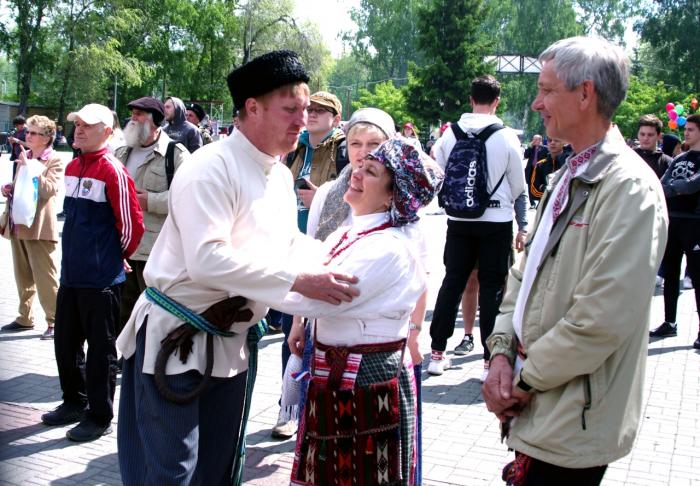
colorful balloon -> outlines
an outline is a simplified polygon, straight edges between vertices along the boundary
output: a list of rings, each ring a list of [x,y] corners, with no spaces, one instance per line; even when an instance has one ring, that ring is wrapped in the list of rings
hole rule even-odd
[[[666,111],[669,112],[675,108],[675,106],[674,104],[669,102],[666,106]]]
[[[677,125],[680,127],[684,127],[687,121],[686,117],[682,116],[679,116],[677,120]]]
[[[698,107],[698,100],[695,98],[693,98],[690,105],[693,110],[696,110]]]
[[[674,109],[668,112],[669,119],[673,121],[677,120],[678,116],[678,112]]]
[[[676,121],[674,120],[670,120],[668,124],[668,125],[671,130],[676,130],[678,127],[678,125]]]
[[[675,111],[676,111],[678,115],[682,115],[684,113],[685,109],[682,104],[677,104],[675,107]]]

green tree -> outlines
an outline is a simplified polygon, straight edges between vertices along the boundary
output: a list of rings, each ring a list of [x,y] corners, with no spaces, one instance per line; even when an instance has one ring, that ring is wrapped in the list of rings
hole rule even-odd
[[[35,69],[42,61],[42,50],[46,32],[45,19],[47,13],[53,4],[53,0],[8,0],[11,12],[17,12],[14,17],[16,24],[14,29],[7,40],[7,27],[3,25],[2,31],[9,46],[9,52],[13,58],[17,67],[17,84],[19,104],[19,113],[25,113],[27,107],[31,89],[32,79]]]
[[[485,56],[492,52],[492,46],[479,25],[488,13],[482,0],[432,0],[428,6],[419,12],[419,44],[427,64],[421,68],[414,64],[407,89],[408,108],[417,118],[426,123],[432,123],[439,119],[456,120],[468,107],[471,80],[476,76],[494,72],[493,68],[484,61]]]
[[[404,90],[398,88],[390,81],[375,84],[373,92],[366,88],[360,88],[358,99],[352,103],[354,110],[365,107],[373,107],[381,109],[390,114],[394,119],[397,124],[410,119],[407,106]]]
[[[636,24],[635,28],[641,35],[641,39],[649,45],[652,60],[647,67],[656,73],[656,79],[663,80],[680,88],[696,92],[700,91],[700,70],[697,65],[700,54],[700,2],[696,0],[655,0],[653,8],[648,9],[644,20]]]
[[[361,0],[359,7],[351,9],[351,17],[358,27],[357,32],[351,36],[346,34],[346,41],[350,41],[354,54],[368,67],[372,81],[394,78],[402,79],[407,77],[409,62],[422,63],[417,34],[421,9],[429,2],[425,0]]]
[[[352,103],[358,99],[359,95],[359,89],[366,86],[370,75],[369,70],[365,64],[359,60],[354,52],[350,52],[333,61],[331,70],[328,79],[328,89],[335,94],[343,101],[344,109],[344,118],[348,119],[352,112]]]
[[[654,84],[646,83],[635,76],[631,76],[627,96],[616,112],[613,120],[626,138],[636,138],[638,118],[645,114],[654,114],[664,123],[665,131],[673,131],[668,127],[669,117],[665,108],[668,103],[682,104],[686,111],[685,115],[698,111],[691,108],[692,99],[697,98],[700,93],[694,94],[675,88],[669,88],[660,81]],[[683,132],[677,128],[676,132]]]
[[[495,1],[489,0],[490,6],[489,13],[484,24],[484,30],[498,42],[493,54],[514,55],[522,55],[536,58],[544,49],[557,40],[571,36],[583,34],[583,26],[578,22],[573,0],[542,0],[523,2],[512,0]],[[537,92],[537,74],[504,74],[497,75],[502,84],[501,104],[499,110],[504,121],[511,126],[524,129],[528,135],[543,130],[541,118],[529,108]]]

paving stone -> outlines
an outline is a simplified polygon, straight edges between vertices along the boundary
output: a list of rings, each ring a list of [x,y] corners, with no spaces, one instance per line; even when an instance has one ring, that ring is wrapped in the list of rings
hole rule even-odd
[[[58,406],[61,399],[52,343],[38,339],[43,329],[43,314],[37,302],[35,308],[37,328],[22,335],[0,334],[0,485],[49,484],[53,486],[83,484],[117,485],[121,483],[117,460],[116,417],[113,424],[115,432],[92,443],[76,444],[65,440],[66,427],[46,427],[39,423],[41,414]],[[700,465],[700,355],[690,347],[697,334],[697,316],[692,291],[683,291],[679,299],[678,336],[650,343],[641,426],[632,454],[610,465],[602,485],[607,486],[630,485],[663,485],[680,486],[698,484]],[[513,458],[500,439],[497,420],[486,409],[480,394],[481,356],[482,350],[476,328],[475,351],[465,357],[454,357],[455,367],[439,377],[431,377],[424,371],[421,376],[424,394],[424,445],[423,450],[424,486],[503,485],[500,476],[502,467]],[[246,485],[271,486],[288,484],[293,457],[294,440],[276,441],[268,435],[277,418],[280,383],[280,363],[281,335],[274,335],[263,338],[259,370],[248,427],[248,452],[244,475]],[[443,216],[428,216],[424,219],[432,237],[428,242],[430,279],[428,310],[432,309],[443,276],[442,257],[445,224]],[[0,238],[0,324],[11,322],[15,317],[17,305],[9,242]],[[663,299],[658,291],[652,302],[651,328],[663,320]],[[420,339],[423,352],[429,351],[428,321]],[[449,351],[460,342],[462,332],[457,328],[448,345]],[[119,385],[114,402],[118,410]]]

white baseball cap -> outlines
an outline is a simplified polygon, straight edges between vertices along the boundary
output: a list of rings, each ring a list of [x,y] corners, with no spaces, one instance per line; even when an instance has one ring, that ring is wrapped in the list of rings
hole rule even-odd
[[[114,122],[113,115],[110,109],[103,105],[93,103],[86,105],[78,111],[69,113],[66,120],[73,121],[77,118],[79,118],[85,123],[89,125],[100,123],[102,123],[111,128]]]

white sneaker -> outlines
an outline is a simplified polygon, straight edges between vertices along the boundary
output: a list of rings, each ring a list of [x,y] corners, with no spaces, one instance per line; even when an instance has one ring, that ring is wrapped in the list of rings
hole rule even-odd
[[[271,436],[275,438],[285,439],[289,439],[296,433],[297,429],[297,421],[292,419],[288,421],[281,421],[276,424],[273,428],[271,432]]]
[[[432,356],[429,364],[427,372],[431,375],[438,376],[443,374],[445,370],[449,369],[451,364],[450,359],[443,355],[441,359],[436,359]]]
[[[661,277],[657,275],[655,278],[655,283],[656,287],[662,287],[664,282],[664,279]]]
[[[683,280],[683,289],[691,289],[693,288],[693,284],[691,279],[689,276],[685,276]]]

